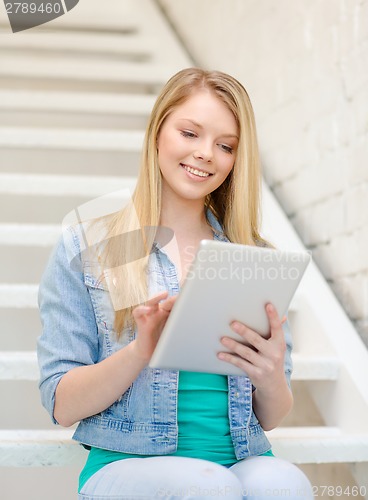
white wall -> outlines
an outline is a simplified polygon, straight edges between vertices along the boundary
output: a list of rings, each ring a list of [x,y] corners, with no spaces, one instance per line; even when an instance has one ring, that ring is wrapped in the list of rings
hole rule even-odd
[[[255,109],[265,175],[267,180],[305,242],[313,251],[314,258],[333,288],[368,345],[368,0],[159,0],[197,64],[209,69],[219,69],[233,74],[247,87]]]

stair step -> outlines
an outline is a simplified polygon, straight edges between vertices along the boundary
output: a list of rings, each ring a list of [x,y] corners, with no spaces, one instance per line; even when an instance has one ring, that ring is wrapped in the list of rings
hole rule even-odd
[[[69,89],[89,91],[96,91],[144,93],[157,93],[171,76],[182,68],[181,64],[172,63],[168,64],[151,62],[144,62],[114,61],[102,59],[96,61],[83,57],[70,58],[66,55],[57,57],[53,57],[49,55],[32,59],[20,53],[6,54],[2,55],[2,63],[0,67],[0,77],[3,81],[2,86],[9,88],[37,88],[42,83],[45,89]]]
[[[115,94],[45,91],[11,90],[0,90],[0,126],[17,126],[21,123],[23,127],[33,126],[42,127],[58,127],[69,128],[72,123],[73,128],[94,128],[145,129],[147,121],[155,100],[155,96],[134,94]]]
[[[84,199],[74,196],[66,196],[57,198],[51,196],[46,196],[39,197],[23,195],[22,197],[17,197],[10,195],[1,195],[0,200],[0,223],[8,223],[15,224],[19,223],[32,224],[59,224],[61,225],[66,216],[70,217],[74,214],[73,222],[77,222],[77,208],[79,213],[80,218],[84,220],[93,218],[117,211],[131,198],[131,191],[121,190],[119,199],[116,192],[112,194],[110,193],[103,197],[97,197],[93,201],[88,198]],[[84,210],[82,216],[80,216],[80,210]]]
[[[55,57],[59,54],[66,55],[71,58],[77,57],[100,56],[109,59],[119,58],[120,61],[126,60],[137,61],[146,61],[152,59],[157,49],[157,39],[145,36],[135,33],[103,33],[95,34],[75,31],[73,32],[50,32],[46,33],[38,31],[32,31],[25,33],[18,33],[16,37],[0,36],[0,48],[4,54],[6,50],[11,54],[21,50],[23,55],[28,54],[28,56],[41,55],[45,53],[52,52]]]
[[[146,116],[150,113],[155,101],[155,96],[147,95],[123,94],[113,94],[93,93],[85,94],[73,92],[13,90],[8,90],[0,89],[0,110],[29,110],[35,112],[42,110],[50,112],[58,111],[69,112],[79,111],[85,113],[98,113],[119,114],[123,113],[132,114],[137,114]]]
[[[37,338],[40,335],[42,328],[40,317],[39,310],[35,308],[22,308],[18,309],[10,308],[0,308],[0,320],[2,328],[2,333],[0,334],[1,342],[0,352],[28,351],[31,352],[35,349]],[[3,384],[1,391],[5,388],[7,384]],[[2,420],[0,420],[0,430],[3,426],[1,424]]]
[[[0,380],[38,380],[39,376],[36,354],[35,352],[21,351],[0,352]],[[338,366],[333,373],[331,368],[324,369],[325,365],[330,365],[335,366],[335,359],[323,357],[309,358],[296,357],[294,360],[294,371],[292,377],[293,380],[333,380],[332,376],[337,375]]]
[[[275,455],[289,460],[294,463],[300,464],[305,463],[339,463],[368,462],[368,433],[360,434],[348,433],[343,433],[338,427],[280,427],[266,433],[272,445]]]
[[[0,246],[23,246],[27,247],[31,246],[40,247],[49,247],[55,244],[61,234],[62,229],[60,224],[0,224]]]
[[[112,193],[120,189],[126,189],[133,190],[136,183],[136,177],[130,176],[95,176],[61,175],[6,173],[0,172],[0,194],[38,196],[68,197],[73,196],[87,197],[90,198],[102,195],[108,193]]]
[[[0,135],[1,171],[27,172],[31,171],[38,173],[62,172],[65,174],[88,175],[97,175],[103,173],[107,175],[119,175],[136,176],[139,168],[139,161],[144,135],[142,131],[134,131],[63,129],[8,127],[0,127]]]
[[[89,130],[85,131],[77,129],[58,129],[36,128],[10,127],[0,127],[0,148],[29,148],[33,149],[38,148],[44,148],[51,151],[60,149],[75,150],[108,151],[129,151],[140,152],[142,145],[144,135],[142,131]]]
[[[91,31],[95,30],[100,32],[104,27],[107,31],[115,28],[122,32],[128,32],[135,31],[138,27],[136,19],[136,10],[132,8],[128,1],[121,2],[121,0],[109,0],[109,8],[101,9],[101,3],[97,0],[89,0],[87,4],[82,2],[65,15],[52,21],[52,24],[44,24],[34,28],[42,33],[47,33],[51,30],[69,32],[72,28]],[[6,24],[4,16],[4,20],[0,20],[0,26]]]
[[[293,367],[292,380],[337,380],[339,375],[340,363],[336,357],[330,356],[324,356],[316,355],[316,356],[297,354],[299,353],[292,353]]]
[[[317,463],[356,462],[368,461],[368,434],[344,434],[336,427],[299,427],[281,428],[267,433],[272,445],[275,455],[297,464]],[[0,466],[59,466],[75,464],[82,464],[88,453],[71,438],[74,431],[68,430],[1,430],[0,435]]]
[[[92,35],[96,38],[114,35],[122,37],[143,37],[147,40],[153,40],[148,47],[155,52],[155,59],[165,62],[175,62],[180,69],[191,65],[191,61],[179,41],[173,33],[165,18],[154,0],[141,0],[137,2],[130,0],[110,0],[105,8],[101,10],[101,4],[99,0],[90,0],[85,3],[81,2],[68,14],[53,20],[51,24],[41,25],[31,31],[38,32],[43,36],[46,44],[48,36],[55,33],[68,36],[74,36],[82,33],[88,36]],[[7,36],[9,32],[8,23],[0,20],[0,27],[5,25]]]
[[[84,220],[118,210],[130,199],[135,187],[136,177],[112,176],[108,177],[96,176],[29,174],[12,174],[0,172],[0,226],[4,235],[10,237],[12,242],[15,238],[10,236],[10,232],[14,235],[17,226],[30,234],[27,228],[28,224],[35,228],[39,225],[61,224],[66,216],[77,209]]]
[[[39,371],[37,361],[37,356],[35,351],[15,351],[5,352],[0,352],[0,380],[39,380]]]
[[[29,308],[33,309],[38,307],[37,302],[38,289],[38,285],[34,284],[10,284],[0,283],[0,308],[13,308],[11,309]]]
[[[73,431],[69,430],[0,430],[0,466],[13,467],[46,466],[64,466],[71,465],[76,463],[82,465],[87,456],[87,451],[75,441],[71,439]]]
[[[0,266],[0,283],[26,285],[31,285],[40,281],[45,269],[51,253],[51,245],[28,245],[26,240],[19,245],[1,245],[1,233],[0,235],[0,261],[6,265]],[[15,313],[18,314],[19,310]]]

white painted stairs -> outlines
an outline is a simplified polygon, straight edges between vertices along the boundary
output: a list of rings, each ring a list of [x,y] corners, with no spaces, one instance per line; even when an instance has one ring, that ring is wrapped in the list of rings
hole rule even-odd
[[[79,3],[68,15],[27,33],[7,34],[5,23],[0,23],[0,254],[3,264],[0,274],[0,315],[3,333],[0,338],[0,386],[7,394],[16,389],[24,393],[32,384],[25,417],[8,412],[0,418],[0,466],[22,467],[82,465],[87,452],[71,439],[72,430],[52,427],[40,404],[36,388],[38,377],[35,342],[40,330],[37,309],[38,282],[52,247],[61,233],[61,222],[65,214],[99,195],[134,186],[145,124],[157,91],[172,73],[193,63],[172,33],[153,0],[128,1],[109,0],[109,10],[103,9],[97,0]],[[349,463],[358,485],[368,489],[368,353],[358,335],[313,262],[291,307],[289,316],[294,339],[294,370],[292,379],[296,394],[295,411],[285,425],[269,433],[275,453],[298,464]],[[281,248],[304,248],[269,189],[264,185],[264,235]],[[307,418],[303,398],[307,394],[315,410],[310,423]]]

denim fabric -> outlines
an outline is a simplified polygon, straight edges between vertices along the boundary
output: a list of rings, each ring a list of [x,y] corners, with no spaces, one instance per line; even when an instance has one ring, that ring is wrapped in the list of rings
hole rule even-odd
[[[108,464],[93,475],[85,484],[78,496],[78,500],[150,500],[155,499],[170,500],[179,499],[194,500],[220,498],[225,498],[229,500],[272,500],[289,498],[296,500],[313,500],[312,488],[307,478],[301,470],[294,465],[278,458],[261,456],[249,458],[241,461],[229,468],[208,461],[183,457],[168,457],[138,458],[122,460]]]
[[[43,331],[38,341],[38,354],[40,370],[40,387],[42,403],[53,418],[55,390],[62,376],[73,367],[97,363],[123,347],[134,339],[136,332],[127,327],[118,342],[113,326],[114,320],[114,309],[108,291],[91,270],[91,264],[85,259],[79,270],[69,263],[75,260],[83,249],[83,242],[80,228],[71,228],[53,251],[40,285],[39,300]],[[177,412],[178,371],[153,369],[146,367],[126,392],[110,407],[98,414],[85,419],[80,422],[73,437],[83,444],[121,452],[149,455],[161,455],[176,452],[178,436]],[[252,386],[247,376],[228,376],[230,430],[237,459],[261,454],[270,449],[270,445],[252,409]],[[156,245],[150,257],[148,269],[148,286],[150,294],[168,289],[170,294],[179,293],[179,284],[175,267],[163,250]],[[291,371],[291,336],[286,323],[284,329],[287,346],[285,358],[285,371],[289,384]],[[214,216],[209,211],[208,218],[214,230],[214,238],[228,242]]]
[[[116,500],[189,499],[198,499],[222,497],[232,500],[240,500],[244,497],[241,494],[242,488],[241,483],[235,475],[227,468],[212,462],[198,459],[183,457],[161,457],[125,459],[108,464],[94,474],[86,483],[78,495],[78,500],[93,500],[112,499]]]

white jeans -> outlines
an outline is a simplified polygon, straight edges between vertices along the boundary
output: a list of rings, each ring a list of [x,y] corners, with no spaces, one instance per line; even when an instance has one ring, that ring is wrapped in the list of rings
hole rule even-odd
[[[205,499],[209,500],[226,498],[228,500],[241,500],[245,499],[262,500],[286,499],[291,500],[309,500],[313,498],[312,488],[307,478],[302,471],[292,464],[279,458],[263,456],[249,458],[241,461],[229,468],[208,461],[184,457],[158,456],[160,457],[124,459],[106,465],[92,476],[86,483],[78,496],[79,500],[134,500]]]

